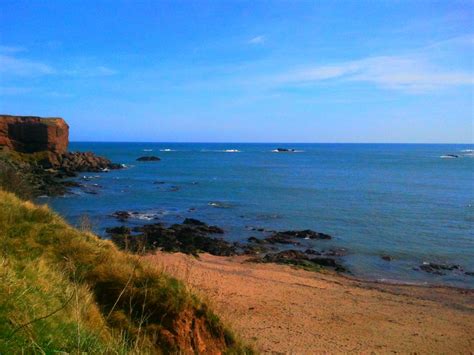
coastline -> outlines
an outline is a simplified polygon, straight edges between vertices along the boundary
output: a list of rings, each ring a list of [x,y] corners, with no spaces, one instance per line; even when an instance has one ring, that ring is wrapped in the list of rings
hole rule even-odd
[[[415,194],[425,205],[434,206],[444,196],[445,182],[435,179],[429,183],[435,190],[404,189],[403,174],[413,161],[420,161],[434,171],[442,169],[460,169],[473,161],[467,158],[448,163],[438,157],[446,152],[456,152],[466,147],[442,147],[424,145],[415,149],[410,145],[386,145],[381,153],[374,154],[377,147],[369,144],[337,153],[341,149],[341,145],[305,145],[305,154],[296,155],[271,153],[271,149],[279,145],[188,144],[174,143],[98,144],[75,143],[70,146],[75,150],[91,150],[114,161],[126,164],[128,169],[102,174],[95,180],[76,180],[85,186],[84,191],[76,189],[81,196],[67,199],[53,199],[52,206],[61,213],[71,213],[73,224],[82,212],[96,217],[96,225],[117,226],[109,216],[117,211],[127,211],[169,226],[186,218],[195,218],[225,230],[225,240],[246,244],[249,237],[262,239],[270,235],[257,230],[279,231],[307,228],[332,235],[333,241],[309,244],[303,241],[304,247],[320,251],[335,247],[347,249],[347,256],[340,257],[350,271],[363,278],[375,281],[381,277],[387,282],[414,282],[449,285],[456,287],[472,287],[472,276],[464,275],[464,271],[471,274],[474,269],[466,243],[465,233],[471,208],[465,201],[470,197],[459,193],[442,208],[426,209],[410,200]],[[336,170],[345,160],[359,157],[359,150],[381,176],[400,176],[392,182],[364,175],[371,183],[364,186],[343,184],[345,171]],[[161,162],[134,162],[145,151],[151,151],[161,157]],[[456,170],[456,178],[450,189],[465,190],[466,183]],[[253,169],[240,170],[238,187],[229,171],[250,165]],[[256,164],[259,160],[272,162],[278,168],[267,171],[264,165]],[[133,227],[146,222],[133,216],[125,226]],[[235,147],[241,154],[227,154],[217,151]],[[338,189],[325,170],[337,173]],[[271,192],[279,203],[275,204],[265,196]],[[298,179],[292,178],[295,171],[302,172]],[[347,201],[358,201],[352,209]],[[267,181],[264,176],[275,177],[275,181]],[[255,171],[258,175],[246,176],[247,172]],[[388,157],[393,164],[382,164]],[[202,153],[203,147],[214,151]],[[304,203],[306,194],[312,198]],[[436,265],[450,270],[435,269]],[[422,169],[418,173],[426,173],[430,170]],[[452,228],[456,223],[463,228]],[[103,228],[98,233],[105,236]],[[221,169],[222,164],[230,169]]]
[[[156,267],[184,281],[191,289],[209,301],[224,320],[263,353],[274,352],[306,353],[311,352],[368,352],[374,350],[382,352],[398,351],[409,352],[415,349],[420,353],[469,353],[474,345],[474,295],[474,290],[457,288],[449,286],[417,285],[406,285],[362,280],[328,271],[318,273],[294,268],[286,265],[248,263],[243,256],[224,257],[202,254],[198,258],[178,253],[173,254],[157,252],[143,257]]]

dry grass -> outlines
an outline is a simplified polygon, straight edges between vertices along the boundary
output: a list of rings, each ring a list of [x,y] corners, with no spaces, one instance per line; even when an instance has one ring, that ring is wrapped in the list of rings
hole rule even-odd
[[[33,188],[32,188],[30,183],[26,180],[18,170],[18,168],[14,165],[7,159],[3,159],[3,157],[0,150],[0,186],[5,190],[11,192],[24,199],[31,198],[34,194]]]
[[[244,353],[252,351],[241,346],[213,313],[179,281],[149,266],[138,257],[120,251],[109,241],[101,240],[90,232],[74,229],[46,207],[22,201],[13,195],[0,190],[0,279],[0,353],[34,352],[47,353],[59,351],[71,352],[114,353],[207,352],[227,351],[234,353]]]

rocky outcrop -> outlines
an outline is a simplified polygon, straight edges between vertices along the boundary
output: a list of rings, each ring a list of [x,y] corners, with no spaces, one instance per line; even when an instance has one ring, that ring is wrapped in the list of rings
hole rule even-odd
[[[301,243],[295,239],[310,239],[314,240],[316,239],[327,240],[333,238],[329,235],[324,233],[317,232],[310,230],[301,230],[297,231],[287,231],[277,232],[266,238],[262,241],[271,244],[289,244],[298,245]]]
[[[251,260],[257,262],[287,264],[292,265],[306,269],[316,271],[322,268],[329,267],[341,272],[346,272],[347,270],[338,262],[334,258],[314,256],[313,255],[296,250],[287,250],[276,253],[267,254],[262,258]]]
[[[118,169],[122,168],[122,165],[113,163],[108,159],[100,156],[98,156],[91,152],[70,152],[63,154],[49,153],[45,158],[39,161],[39,163],[43,168],[60,170],[72,176],[76,172],[95,172],[106,171],[110,169]]]
[[[181,224],[174,224],[170,227],[166,227],[159,223],[153,224],[149,224],[131,229],[123,226],[105,229],[113,242],[121,248],[130,251],[139,253],[159,249],[169,252],[180,252],[197,255],[200,252],[207,252],[214,255],[223,256],[236,255],[236,249],[234,245],[220,238],[210,236],[225,233],[221,228],[207,224],[198,220],[192,219],[187,219]],[[132,232],[137,233],[132,236]]]
[[[62,154],[67,151],[68,143],[69,127],[65,121],[61,118],[44,118],[33,116],[22,116],[0,115],[0,146],[5,146],[15,151],[27,153],[46,151]]]
[[[154,156],[143,156],[136,159],[138,161],[142,161],[146,162],[151,161],[158,161],[162,160],[158,157]]]

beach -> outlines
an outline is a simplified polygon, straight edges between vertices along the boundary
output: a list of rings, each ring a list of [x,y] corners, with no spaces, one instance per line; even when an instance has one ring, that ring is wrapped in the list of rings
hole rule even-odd
[[[331,272],[312,272],[277,264],[259,264],[247,262],[247,256],[220,257],[202,253],[198,258],[183,254],[158,252],[143,257],[156,267],[182,280],[194,291],[211,304],[221,318],[228,324],[246,341],[254,345],[256,349],[264,353],[340,353],[345,352],[368,353],[472,353],[474,346],[474,291],[470,290],[446,287],[386,284],[357,280]]]

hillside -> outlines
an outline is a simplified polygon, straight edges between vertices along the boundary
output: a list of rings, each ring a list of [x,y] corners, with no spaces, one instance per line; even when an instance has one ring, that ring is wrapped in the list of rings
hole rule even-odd
[[[139,353],[166,353],[170,352],[201,353],[244,353],[252,351],[241,346],[206,305],[188,291],[184,284],[153,268],[138,257],[119,251],[111,242],[103,240],[86,231],[80,231],[71,227],[59,216],[44,206],[39,206],[21,200],[11,193],[0,190],[0,234],[1,246],[0,275],[0,353],[40,352]]]

